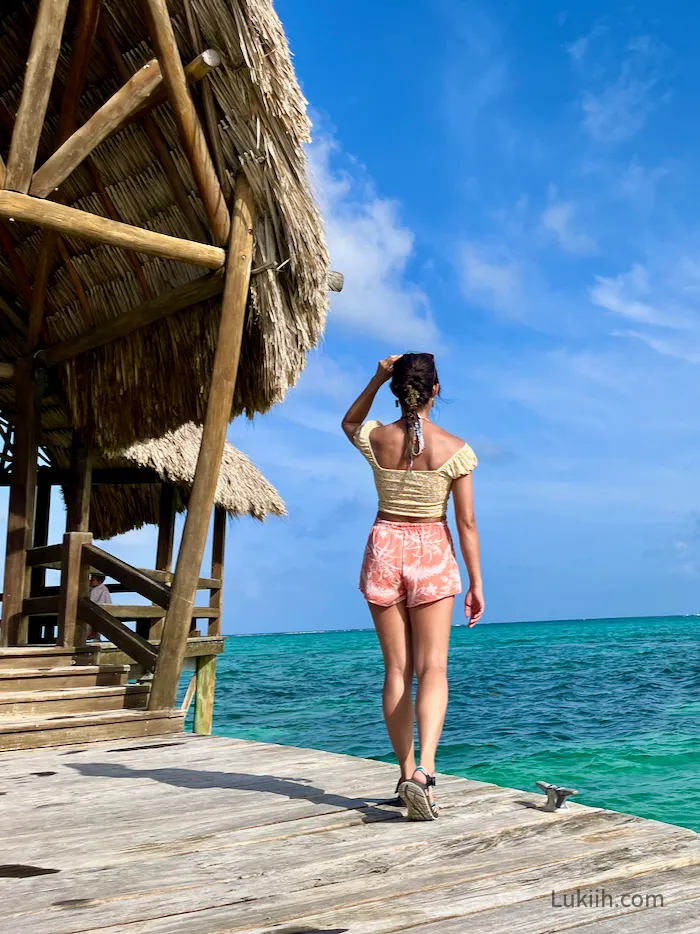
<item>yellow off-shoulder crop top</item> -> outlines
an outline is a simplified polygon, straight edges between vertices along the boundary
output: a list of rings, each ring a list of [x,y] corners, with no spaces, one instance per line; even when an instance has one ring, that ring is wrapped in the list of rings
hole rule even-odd
[[[437,470],[384,469],[379,465],[374,455],[369,436],[373,429],[381,425],[379,421],[374,420],[363,423],[357,430],[352,441],[372,466],[379,502],[379,511],[414,518],[430,519],[445,515],[453,481],[473,471],[477,464],[477,457],[467,443]]]

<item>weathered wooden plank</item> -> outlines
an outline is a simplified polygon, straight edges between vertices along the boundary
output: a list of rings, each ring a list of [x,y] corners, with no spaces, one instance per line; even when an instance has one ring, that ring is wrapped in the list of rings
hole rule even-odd
[[[85,597],[78,601],[78,615],[96,631],[107,638],[130,658],[149,671],[154,671],[157,653],[151,645],[137,633],[127,628],[108,611],[109,606],[102,606]]]
[[[210,591],[210,606],[218,611],[218,617],[212,619],[206,631],[209,636],[221,635],[221,616],[223,604],[223,584],[225,568],[225,556],[226,526],[227,516],[225,511],[222,507],[217,505],[214,510],[214,517],[211,564],[211,577],[221,582],[219,587]]]
[[[181,239],[119,222],[65,205],[32,197],[13,191],[0,191],[0,216],[55,230],[66,235],[79,237],[156,256],[214,269],[221,268],[225,261],[225,251],[218,247]]]
[[[63,547],[60,543],[53,545],[47,545],[30,548],[27,553],[27,565],[30,567],[39,567],[60,562],[63,551]]]
[[[88,714],[80,714],[42,718],[43,724],[37,722],[36,728],[30,730],[28,722],[32,723],[31,718],[21,717],[22,722],[15,731],[9,718],[0,718],[0,750],[8,751],[54,745],[65,745],[83,742],[93,742],[107,739],[159,735],[182,732],[183,720],[179,713],[142,710],[119,710]]]
[[[74,434],[71,449],[71,465],[70,470],[71,476],[66,505],[67,518],[66,527],[66,532],[88,532],[90,528],[90,501],[92,486],[92,466],[90,450],[84,435],[76,430]]]
[[[153,708],[174,706],[177,691],[177,683],[183,660],[208,529],[231,410],[238,369],[242,336],[249,290],[252,259],[255,207],[252,190],[245,176],[242,172],[236,184],[234,211],[219,330],[200,449],[172,586],[172,600],[163,630],[160,650],[149,703]],[[150,6],[155,6],[155,0],[148,0]]]
[[[517,845],[506,848],[481,848],[463,857],[452,854],[453,839],[447,826],[442,832],[407,845],[405,839],[386,840],[379,825],[370,845],[358,846],[363,832],[349,835],[330,832],[303,840],[248,846],[190,855],[187,890],[176,893],[183,863],[178,857],[154,858],[141,849],[130,865],[106,866],[100,873],[101,886],[90,901],[81,905],[81,919],[96,928],[106,924],[126,924],[157,916],[156,906],[162,910],[164,892],[172,893],[171,914],[196,910],[219,891],[225,900],[235,882],[237,902],[232,908],[231,923],[241,926],[250,907],[293,889],[302,897],[328,902],[337,886],[380,895],[396,882],[397,894],[406,894],[425,883],[430,865],[436,867],[432,881],[443,885],[463,881],[467,889],[471,883],[523,869],[523,851]],[[611,860],[624,853],[641,854],[644,847],[654,845],[657,856],[673,855],[674,844],[670,827],[660,832],[627,840],[627,847],[599,839],[588,843],[579,836],[546,836],[529,853],[528,867],[534,873],[563,868],[570,861],[599,854]],[[88,869],[68,876],[48,877],[38,893],[34,885],[31,909],[17,892],[9,893],[4,909],[20,932],[31,922],[40,923],[47,916],[39,913],[85,889],[92,870]]]
[[[86,559],[92,566],[106,575],[114,578],[123,584],[131,588],[133,592],[138,593],[162,607],[167,608],[171,600],[170,588],[114,556],[93,545],[85,545],[84,550]]]
[[[69,0],[41,0],[38,10],[31,42],[20,102],[17,113],[5,175],[5,188],[27,193],[31,179],[61,44],[63,29]]]

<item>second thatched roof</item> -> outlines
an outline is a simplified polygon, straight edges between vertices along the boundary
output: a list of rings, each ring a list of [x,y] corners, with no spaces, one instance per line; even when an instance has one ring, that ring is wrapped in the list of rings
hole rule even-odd
[[[188,424],[160,438],[136,443],[125,449],[102,457],[100,463],[104,467],[142,467],[155,471],[165,483],[176,487],[176,511],[181,512],[186,509],[194,477],[202,430],[193,424]],[[286,514],[285,505],[278,492],[246,455],[227,442],[222,460],[214,503],[223,508],[230,517],[249,516],[263,521],[268,515],[281,516]],[[108,485],[96,486],[92,492],[90,526],[96,538],[104,540],[133,529],[158,522],[160,501],[160,485],[151,484]]]

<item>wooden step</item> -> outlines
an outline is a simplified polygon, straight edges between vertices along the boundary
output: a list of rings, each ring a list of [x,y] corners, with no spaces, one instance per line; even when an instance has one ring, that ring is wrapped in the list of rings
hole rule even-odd
[[[64,667],[74,664],[90,664],[94,663],[95,650],[76,653],[75,650],[56,646],[47,645],[45,646],[29,646],[6,648],[0,649],[0,671],[7,669],[30,668]]]
[[[108,710],[143,709],[148,705],[149,685],[129,684],[114,686],[99,686],[0,693],[0,717],[39,716],[46,716],[59,714],[90,713]]]
[[[12,717],[0,718],[0,751],[18,750],[47,746],[94,742],[106,740],[142,737],[182,732],[184,727],[184,715],[181,711],[167,710],[120,710],[86,714],[78,714],[53,717]]]
[[[127,684],[129,669],[129,665],[76,665],[74,666],[57,666],[46,668],[34,668],[0,669],[0,693],[22,691],[41,691],[65,688],[90,687],[98,685],[113,686]]]

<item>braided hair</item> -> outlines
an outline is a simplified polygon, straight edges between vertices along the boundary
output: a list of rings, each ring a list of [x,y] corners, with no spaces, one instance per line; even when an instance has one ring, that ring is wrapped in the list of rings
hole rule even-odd
[[[394,363],[391,382],[391,389],[402,409],[407,427],[406,433],[405,456],[411,471],[413,467],[413,461],[424,449],[423,434],[419,410],[425,407],[433,397],[434,386],[439,382],[433,355],[428,353],[406,353]]]

